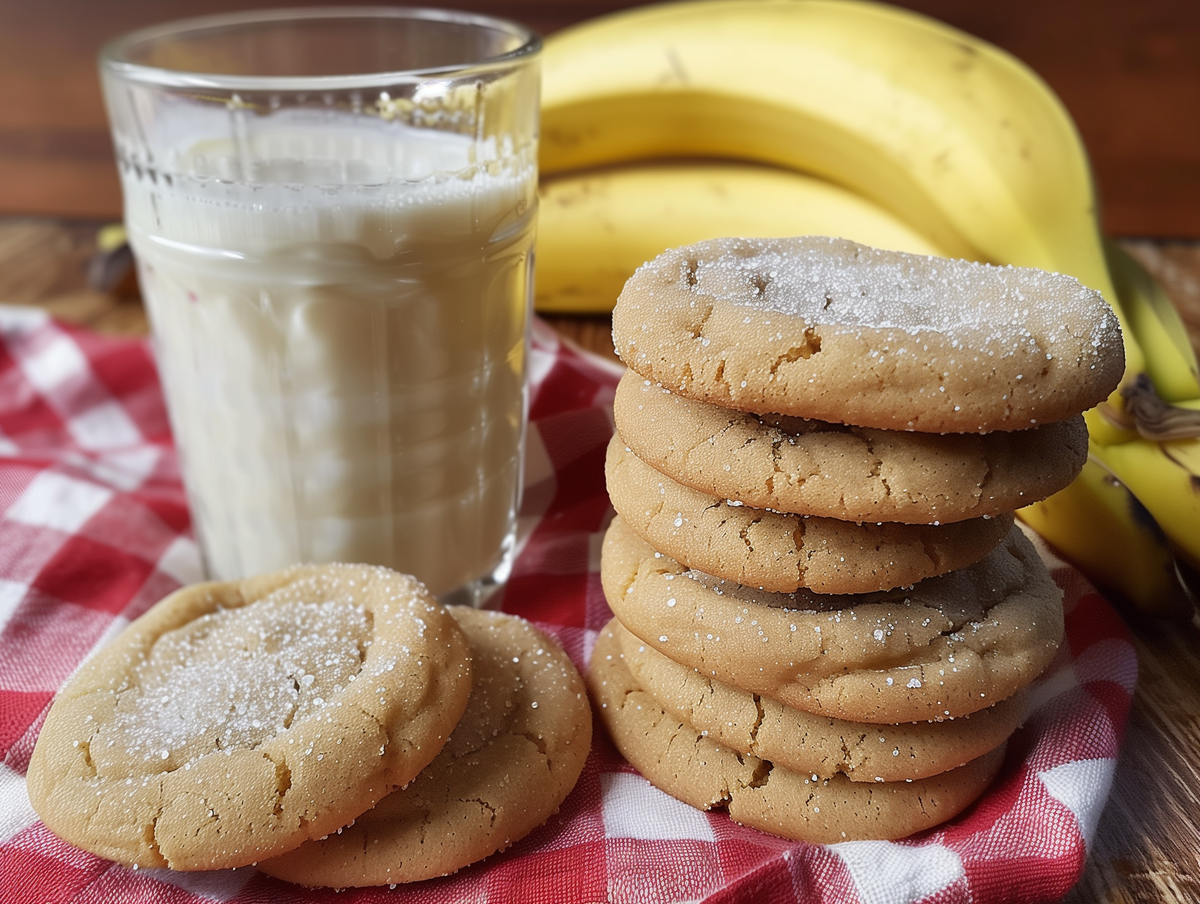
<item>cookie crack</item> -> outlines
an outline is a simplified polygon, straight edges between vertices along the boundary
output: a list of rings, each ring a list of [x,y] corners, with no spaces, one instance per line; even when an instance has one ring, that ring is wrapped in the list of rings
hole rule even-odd
[[[356,705],[355,707],[361,714],[365,716],[375,724],[386,737],[390,737],[386,727],[375,714],[366,709],[360,705]]]
[[[700,679],[699,697],[690,712],[690,721],[696,717],[696,713],[700,711],[707,706],[711,706],[712,702],[716,695],[716,690],[711,679],[704,677],[695,672],[690,673],[698,676]]]
[[[420,815],[419,836],[418,844],[424,845],[429,827],[432,821],[432,814],[430,809],[422,807],[417,809]]]
[[[654,501],[652,505],[646,509],[646,517],[648,522],[652,523],[664,512],[666,505],[666,498],[661,494],[654,497]],[[613,500],[614,508],[618,507],[616,497],[621,497],[620,502],[631,510],[636,508],[637,501],[631,500],[626,500],[623,487],[618,482],[616,492],[610,491],[610,496]]]
[[[755,789],[762,788],[768,784],[773,769],[773,765],[770,761],[764,760],[759,760],[751,775],[750,779],[745,785],[746,788]]]
[[[409,739],[402,737],[394,737],[388,729],[375,714],[367,710],[360,705],[356,705],[355,708],[377,726],[383,737],[382,745],[379,751],[379,758],[381,762],[395,744],[407,745],[410,749],[414,746]]]
[[[632,572],[627,571],[625,576],[621,579],[619,587],[619,596],[622,600],[627,599],[640,574],[640,567],[636,567]]]
[[[806,528],[806,521],[802,518],[796,518],[792,532],[792,541],[797,554],[795,565],[797,573],[797,586],[803,586],[807,585],[807,577],[808,563],[804,555],[801,555],[804,547],[804,540]]]
[[[757,736],[765,718],[765,714],[761,696],[758,694],[752,694],[753,700],[756,710],[756,717],[754,723],[750,726],[749,733],[749,740],[752,747],[757,744]]]
[[[746,435],[737,451],[745,450],[756,443],[756,437],[750,435]],[[732,430],[734,425],[730,424],[723,428],[718,435],[723,436]]]
[[[848,772],[850,767],[850,749],[844,734],[839,738],[842,755],[841,762],[838,764],[837,771],[843,773]]]
[[[163,866],[171,866],[170,861],[163,854],[157,838],[157,827],[166,805],[163,800],[163,783],[161,778],[158,782],[158,804],[153,815],[143,831],[143,841]]]
[[[773,495],[775,491],[774,484],[776,476],[783,473],[780,465],[781,455],[780,449],[783,442],[783,435],[778,435],[771,440],[771,464],[774,472],[766,478],[766,487],[768,494]]]
[[[266,751],[260,750],[261,754],[272,764],[275,770],[275,789],[276,797],[273,809],[273,815],[279,817],[283,815],[284,803],[286,797],[292,786],[292,775],[285,756],[281,756],[278,760]]]
[[[523,737],[536,747],[543,758],[548,760],[547,747],[546,742],[544,738],[532,732],[527,731],[519,733]]]
[[[705,755],[702,748],[708,740],[693,730],[685,731],[683,725],[677,719],[672,719],[673,726],[663,752],[659,759],[660,764],[665,760],[675,760],[676,758],[672,751],[681,741],[690,747],[690,756],[685,755],[679,758],[691,762],[705,762]],[[722,774],[720,788],[716,789],[716,793],[703,808],[707,809],[725,807],[732,800],[732,791],[728,777]],[[669,718],[668,714],[659,707],[660,718],[654,721],[655,727],[665,718]],[[742,762],[740,754],[736,754],[740,763]]]
[[[91,741],[95,737],[94,733],[87,739],[78,743],[78,749],[82,755],[83,761],[88,770],[90,778],[95,778],[97,774],[96,768],[90,752]]]
[[[757,517],[742,526],[739,530],[739,536],[749,553],[754,553],[754,548],[753,543],[748,535],[750,529],[761,522],[761,517]]]
[[[87,808],[82,814],[85,829],[89,830],[93,821],[99,812],[100,800],[99,794],[90,796],[89,802],[83,806]]]
[[[706,446],[715,445],[716,438],[723,436],[732,428],[733,424],[728,424],[710,437],[703,437],[683,447],[679,456],[680,465],[673,469],[677,479],[682,483],[688,468],[696,468],[703,469],[704,459],[708,456],[701,450]],[[665,467],[656,469],[669,473],[672,466],[668,457]],[[753,443],[753,438],[747,438],[743,443],[741,448],[745,448]],[[700,461],[696,461],[698,453]]]
[[[623,690],[621,700],[617,708],[622,711],[628,706],[630,705],[630,699],[634,694],[638,692],[636,688],[627,688]]]
[[[163,807],[161,803],[145,828],[143,835],[143,840],[147,847],[152,851],[154,855],[164,863],[169,862],[163,856],[157,840],[157,825],[162,815]]]
[[[361,673],[367,654],[367,648],[368,643],[361,637],[355,639],[355,645],[358,661],[358,673]],[[365,610],[366,634],[368,637],[374,635],[373,614],[370,610]]]
[[[990,458],[985,456],[983,462],[984,472],[977,486],[978,492],[977,499],[984,498],[985,491],[992,479],[994,471],[993,463]]]
[[[944,567],[944,560],[936,543],[934,543],[929,531],[925,530],[920,530],[919,535],[923,553],[930,562],[932,567],[941,571]]]
[[[872,463],[870,473],[870,477],[877,479],[882,487],[885,499],[890,499],[893,494],[888,478],[883,473],[883,459],[875,454],[874,442],[868,438],[864,438],[866,446],[866,451]]]
[[[488,828],[491,829],[495,825],[497,814],[497,809],[485,800],[481,798],[459,798],[460,803],[472,803],[477,805],[488,813],[489,817],[489,821]]]
[[[713,304],[710,302],[700,317],[699,321],[691,328],[691,337],[693,340],[698,339],[702,336],[704,330],[712,316],[714,308]]]
[[[688,387],[693,381],[693,373],[690,364],[685,362],[681,367],[680,378],[681,386]]]
[[[864,762],[864,757],[860,754],[856,759],[852,752],[862,750],[867,737],[867,733],[862,733],[852,744],[843,733],[839,738],[842,755],[841,762],[836,766],[836,771],[845,774],[852,771]]]
[[[727,363],[725,359],[721,359],[718,363],[717,369],[714,375],[714,381],[723,387],[727,397],[732,397],[732,384],[726,380],[724,376]]]
[[[785,353],[776,357],[769,370],[770,375],[775,376],[782,365],[793,363],[798,360],[810,358],[821,351],[821,338],[814,327],[809,327],[804,330],[802,342],[789,348]]]

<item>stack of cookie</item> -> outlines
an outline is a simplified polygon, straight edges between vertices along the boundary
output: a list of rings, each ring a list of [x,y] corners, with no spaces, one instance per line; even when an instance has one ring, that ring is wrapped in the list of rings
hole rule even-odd
[[[1088,436],[1080,413],[1112,392],[1124,368],[1117,318],[1099,295],[1058,274],[878,251],[835,238],[717,240],[666,252],[630,279],[614,311],[614,342],[629,371],[618,386],[606,478],[616,512],[603,547],[602,581],[615,618],[597,642],[588,679],[603,718],[622,753],[653,783],[698,808],[725,806],[737,821],[800,841],[901,837],[953,817],[979,795],[999,769],[1006,739],[1023,717],[1025,690],[1055,655],[1064,628],[1060,593],[1011,513],[1068,485],[1085,462]]]
[[[28,772],[29,799],[49,829],[85,850],[134,866],[197,870],[247,866],[305,885],[354,886],[401,883],[447,874],[516,842],[556,811],[579,777],[591,743],[591,717],[581,679],[566,654],[540,631],[516,616],[440,605],[416,579],[384,568],[337,564],[299,567],[243,581],[186,587],[156,604],[81,668],[57,697],[41,730]]]

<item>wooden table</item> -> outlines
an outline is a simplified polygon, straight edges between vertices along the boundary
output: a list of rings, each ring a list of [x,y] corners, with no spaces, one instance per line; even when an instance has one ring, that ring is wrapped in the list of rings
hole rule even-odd
[[[1085,875],[1066,900],[1072,904],[1103,901],[1115,904],[1168,904],[1200,902],[1200,617],[1188,623],[1155,622],[1128,612],[1126,618],[1137,648],[1140,672],[1124,748],[1116,771],[1111,798],[1102,816]],[[148,330],[145,315],[135,292],[101,292],[87,287],[85,267],[95,252],[96,223],[68,223],[51,220],[0,220],[0,302],[39,305],[58,317],[109,334],[143,334]],[[1200,244],[1129,241],[1122,244],[1161,280],[1185,316],[1194,344],[1200,349]],[[608,318],[585,318],[547,318],[555,328],[587,348],[612,357]]]

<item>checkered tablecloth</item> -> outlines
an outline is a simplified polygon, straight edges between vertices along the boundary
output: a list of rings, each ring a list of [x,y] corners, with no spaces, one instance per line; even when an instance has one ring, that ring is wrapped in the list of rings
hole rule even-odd
[[[37,311],[0,307],[0,902],[317,902],[631,902],[861,902],[865,904],[1050,901],[1064,894],[1078,877],[1108,791],[1136,675],[1136,658],[1123,623],[1075,570],[1049,560],[1066,597],[1067,643],[1035,689],[1028,719],[1014,737],[999,779],[976,805],[949,824],[901,843],[855,842],[822,847],[792,843],[736,825],[725,814],[694,811],[653,788],[622,760],[597,724],[596,742],[579,784],[553,819],[508,851],[450,877],[392,890],[308,891],[268,878],[251,868],[210,874],[128,869],[72,848],[49,833],[30,807],[23,776],[51,698],[84,657],[166,593],[201,576],[152,357],[143,341],[100,337],[52,321]],[[504,609],[538,621],[558,638],[582,669],[597,633],[610,616],[597,576],[600,539],[611,514],[603,483],[603,454],[612,429],[611,398],[619,373],[601,360],[566,346],[539,324],[531,362],[533,390],[520,556],[501,602]]]

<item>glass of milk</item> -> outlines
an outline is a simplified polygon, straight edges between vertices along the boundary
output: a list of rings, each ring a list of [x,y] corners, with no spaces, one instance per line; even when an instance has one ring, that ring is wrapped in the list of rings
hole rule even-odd
[[[153,329],[156,352],[197,535],[211,579],[234,579],[300,562],[368,562],[415,574],[444,599],[478,603],[510,570],[521,481],[536,198],[540,40],[525,27],[483,16],[430,10],[334,8],[260,12],[195,19],[128,34],[102,50],[100,65],[124,194],[125,219]]]

